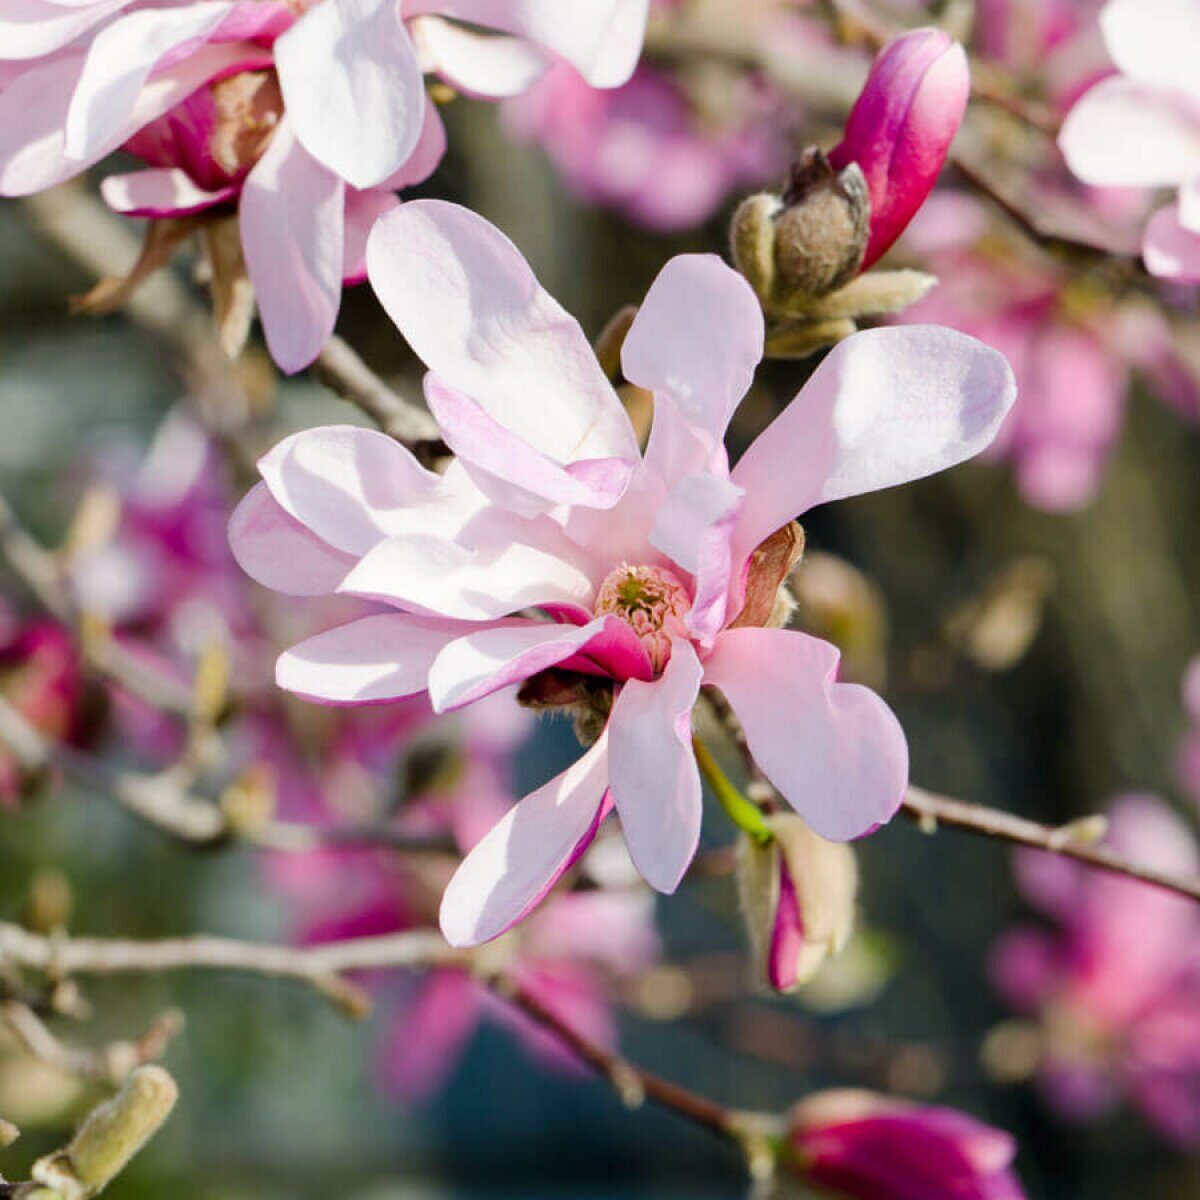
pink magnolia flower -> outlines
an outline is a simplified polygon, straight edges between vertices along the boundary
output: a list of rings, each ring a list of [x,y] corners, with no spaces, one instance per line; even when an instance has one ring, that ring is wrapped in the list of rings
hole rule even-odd
[[[902,321],[947,322],[1003,352],[1013,366],[1020,396],[987,455],[1012,464],[1018,489],[1027,503],[1053,512],[1073,511],[1091,503],[1099,489],[1122,430],[1127,398],[1135,373],[1149,380],[1157,395],[1191,421],[1200,409],[1196,383],[1175,347],[1171,323],[1159,308],[1135,303],[1119,305],[1075,280],[1043,255],[1031,253],[1022,245],[1000,243],[979,205],[964,195],[949,193],[932,197],[914,223],[902,245],[919,254],[922,264],[939,276],[939,286],[904,313]]]
[[[648,0],[321,0],[315,3],[248,0],[192,0],[186,4],[130,4],[128,0],[0,0],[0,164],[0,195],[26,195],[77,174],[122,145],[145,161],[150,169],[106,181],[105,198],[117,210],[139,217],[185,216],[238,204],[242,246],[272,354],[285,370],[295,371],[313,360],[334,326],[343,282],[360,281],[363,245],[373,219],[395,202],[392,193],[431,174],[444,149],[444,131],[423,87],[423,73],[431,70],[472,95],[496,98],[517,94],[560,57],[575,66],[593,87],[612,87],[629,79],[639,55]],[[505,36],[483,36],[456,22],[478,24]]]
[[[997,987],[1016,1011],[1039,1020],[1046,1045],[1038,1080],[1048,1101],[1067,1118],[1089,1121],[1109,1109],[1120,1095],[1133,1103],[1162,1137],[1185,1148],[1200,1145],[1200,915],[1189,901],[1141,883],[1093,871],[1044,852],[1020,851],[1015,858],[1017,882],[1026,899],[1053,920],[1057,932],[1027,927],[1006,933],[993,949],[992,972]],[[1126,796],[1113,803],[1108,843],[1131,859],[1186,877],[1200,871],[1200,855],[1191,832],[1160,800],[1149,796]]]
[[[1154,275],[1181,282],[1200,282],[1200,86],[1193,66],[1200,51],[1200,8],[1191,0],[1109,0],[1099,18],[1106,46],[1120,73],[1088,90],[1069,113],[1058,140],[1070,170],[1083,182],[1095,185],[1149,188],[1178,187],[1177,201],[1157,211],[1145,228],[1142,253],[1148,270]]]
[[[57,624],[44,620],[22,621],[4,605],[0,607],[0,695],[35,729],[55,741],[71,741],[80,733],[84,687],[79,657],[68,632]],[[0,809],[17,804],[21,789],[21,768],[5,748],[0,747]]]
[[[970,91],[969,69],[964,49],[943,32],[931,28],[912,31],[889,42],[878,55],[847,123],[843,141],[827,155],[832,166],[839,171],[856,162],[866,177],[871,203],[870,237],[861,269],[866,270],[888,250],[918,211],[933,188],[964,115]]]
[[[1024,1200],[1025,1193],[1011,1165],[1017,1151],[1012,1137],[953,1109],[915,1105],[866,1092],[838,1091],[817,1094],[797,1106],[792,1115],[790,1133],[794,1170],[806,1181],[831,1194],[858,1200]]]
[[[907,784],[907,745],[895,716],[872,691],[836,681],[835,647],[801,633],[765,628],[778,577],[765,589],[748,564],[757,547],[813,505],[915,479],[969,458],[989,443],[1013,400],[1012,374],[1000,355],[953,331],[933,328],[879,329],[846,340],[826,359],[799,396],[730,470],[722,439],[733,409],[749,385],[763,350],[762,312],[747,282],[712,255],[672,259],[652,286],[623,346],[623,373],[655,396],[657,414],[644,459],[629,420],[577,324],[544,292],[513,244],[480,217],[449,203],[422,201],[402,205],[378,223],[368,246],[369,276],[387,311],[428,368],[426,396],[456,460],[443,477],[423,470],[409,453],[382,434],[344,427],[311,430],[284,441],[259,462],[263,479],[236,511],[230,533],[239,562],[261,583],[298,596],[345,592],[393,604],[397,611],[344,626],[286,651],[276,670],[280,686],[327,704],[379,703],[428,690],[435,711],[453,711],[513,684],[565,672],[579,695],[611,713],[599,738],[575,765],[521,801],[468,856],[445,893],[441,927],[454,945],[486,942],[527,914],[578,856],[614,805],[637,869],[659,891],[674,891],[693,856],[700,833],[702,788],[690,740],[690,714],[702,684],[720,688],[739,715],[758,764],[815,831],[834,841],[861,836],[894,814]]]

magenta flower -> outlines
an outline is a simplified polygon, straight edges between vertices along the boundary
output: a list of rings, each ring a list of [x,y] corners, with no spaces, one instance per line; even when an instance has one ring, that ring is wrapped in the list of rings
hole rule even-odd
[[[637,869],[660,891],[674,891],[696,850],[701,820],[701,785],[690,739],[690,713],[702,684],[719,687],[736,710],[761,769],[818,833],[835,841],[861,836],[892,816],[907,785],[907,747],[896,717],[869,689],[836,682],[838,651],[816,638],[762,626],[774,598],[748,566],[756,547],[814,505],[921,477],[969,458],[989,443],[1013,400],[1012,374],[1000,355],[948,329],[880,329],[846,340],[828,357],[796,400],[729,471],[722,435],[763,354],[763,315],[747,282],[713,256],[683,256],[669,263],[650,290],[623,347],[624,373],[656,396],[656,418],[644,460],[625,412],[577,324],[543,291],[514,246],[484,220],[452,204],[424,200],[400,206],[375,226],[367,253],[371,280],[390,315],[427,367],[426,397],[457,459],[443,477],[424,470],[409,453],[384,435],[344,426],[289,437],[259,462],[264,481],[246,497],[230,524],[233,549],[248,572],[265,585],[296,595],[345,592],[393,605],[397,611],[355,622],[296,646],[279,659],[280,686],[327,704],[379,703],[428,690],[435,711],[452,711],[523,680],[536,694],[550,667],[609,716],[600,737],[574,766],[521,801],[470,854],[446,890],[442,928],[455,945],[488,941],[528,913],[581,852],[615,804]]]
[[[804,1180],[831,1194],[857,1200],[1024,1200],[1025,1193],[1011,1165],[1017,1147],[1010,1136],[953,1109],[909,1104],[866,1092],[839,1091],[818,1094],[798,1105],[792,1115],[790,1134],[795,1170]]]
[[[273,356],[286,371],[311,363],[334,326],[343,282],[361,278],[361,255],[372,219],[394,202],[392,191],[424,179],[435,167],[444,149],[444,131],[424,89],[423,74],[432,70],[469,94],[497,99],[519,93],[559,58],[571,63],[593,87],[612,87],[628,80],[639,56],[648,0],[406,0],[336,0],[291,4],[245,0],[202,0],[176,5],[129,5],[127,0],[0,0],[0,113],[0,195],[26,195],[72,177],[122,145],[148,163],[149,170],[107,181],[105,197],[117,210],[140,217],[182,216],[238,203],[242,246]],[[456,22],[469,22],[508,36],[483,36]]]
[[[870,236],[861,269],[865,270],[875,263],[898,238],[931,192],[965,113],[970,87],[969,69],[963,48],[939,30],[924,29],[910,32],[889,42],[876,58],[865,85],[849,117],[842,142],[829,153],[829,162],[838,172],[855,162],[866,177],[871,203]]]
[[[1120,73],[1089,89],[1070,112],[1058,140],[1069,169],[1082,181],[1091,185],[1147,188],[1178,187],[1177,201],[1157,211],[1144,230],[1142,250],[1147,269],[1156,276],[1187,283],[1200,282],[1200,85],[1194,68],[1200,48],[1200,9],[1188,0],[1108,0],[1099,19],[1107,48]]]
[[[1057,856],[1022,850],[1014,859],[1018,885],[1028,901],[1054,921],[1056,933],[1030,927],[1009,932],[996,943],[991,967],[996,986],[1016,1011],[1039,1021],[1045,1047],[1037,1079],[1048,1102],[1062,1114],[1079,1122],[1096,1118],[1123,1096],[1135,1105],[1162,1137],[1186,1149],[1200,1145],[1200,915],[1188,901],[1140,883],[1090,871]],[[1109,844],[1134,860],[1186,877],[1200,872],[1200,855],[1191,832],[1159,799],[1149,796],[1124,796],[1112,806]]]

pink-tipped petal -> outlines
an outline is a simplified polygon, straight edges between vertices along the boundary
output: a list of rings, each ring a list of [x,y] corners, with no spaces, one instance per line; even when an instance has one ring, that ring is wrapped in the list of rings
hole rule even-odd
[[[501,232],[471,211],[440,200],[406,203],[377,223],[368,243],[368,274],[382,304],[416,353],[443,382],[474,400],[491,418],[542,455],[562,465],[588,459],[637,459],[636,439],[624,411],[578,324],[543,290],[517,249]]]
[[[240,190],[234,185],[211,191],[198,187],[186,173],[178,168],[158,168],[121,175],[108,176],[101,183],[101,195],[110,208],[129,217],[154,218],[191,215],[234,199]]]
[[[702,669],[691,643],[676,639],[668,665],[660,678],[652,682],[633,680],[625,684],[615,702],[609,724],[609,770],[613,797],[631,856],[641,875],[659,892],[674,892],[693,858],[699,841],[702,811],[700,778],[691,743],[691,712],[699,693]]]
[[[264,483],[258,483],[241,501],[230,519],[229,536],[232,551],[242,569],[259,584],[286,594],[302,597],[334,594],[357,560],[325,543],[280,506]]]
[[[1175,203],[1158,210],[1147,224],[1143,240],[1143,256],[1147,270],[1154,276],[1185,284],[1200,282],[1200,233],[1184,226],[1181,217],[1181,204]]]
[[[870,74],[848,120],[844,140],[830,152],[829,161],[838,171],[856,162],[866,176],[871,202],[870,237],[861,268],[868,269],[898,238],[932,190],[964,115],[970,89],[970,73],[964,49],[943,32],[929,28],[912,31],[887,43],[873,63]]]
[[[244,256],[258,302],[260,317],[271,355],[283,371],[294,374],[314,361],[333,330],[340,304],[344,257],[345,184],[313,158],[296,139],[289,118],[283,117],[263,157],[247,177],[240,202],[240,228]]]
[[[1059,146],[1072,173],[1083,182],[1096,186],[1152,187],[1178,184],[1200,172],[1200,123],[1179,98],[1159,89],[1117,76],[1104,80],[1084,94],[1066,117],[1059,135]]]
[[[437,656],[429,673],[430,700],[436,712],[445,712],[464,707],[562,662],[583,651],[614,618],[601,618],[583,627],[527,620],[476,632],[469,631],[446,645]]]
[[[393,533],[395,521],[407,507],[426,500],[440,487],[440,477],[422,467],[409,450],[379,431],[345,425],[310,428],[284,439],[258,461],[259,470],[278,503],[326,543],[346,553],[360,557]]]
[[[318,702],[342,705],[380,703],[425,692],[433,663],[445,646],[473,628],[465,623],[399,613],[385,613],[362,618],[320,633],[290,648],[277,659],[276,682],[279,687]]]
[[[890,819],[898,809],[908,784],[908,752],[905,736],[894,714],[877,694],[861,685],[836,683],[839,653],[831,644],[798,632],[763,628],[741,628],[724,631],[705,663],[705,682],[720,687],[742,723],[753,758],[784,797],[818,834],[830,841],[845,841],[864,835]]]
[[[1013,373],[1004,357],[978,340],[943,327],[908,326],[872,330],[853,335],[834,348],[788,408],[756,439],[733,471],[731,479],[747,493],[735,545],[735,560],[740,564],[769,535],[815,505],[916,480],[963,462],[990,445],[1017,394]]]
[[[386,190],[400,190],[423,182],[432,175],[444,156],[447,145],[446,130],[437,106],[427,94],[424,119],[418,141],[412,153],[397,172],[378,185]]]
[[[399,0],[325,0],[305,13],[274,45],[281,90],[298,138],[315,159],[352,186],[363,190],[380,184],[402,167],[417,145],[426,111],[426,98],[416,53],[402,22]]]
[[[459,867],[444,894],[440,912],[441,931],[453,946],[474,946],[494,939],[520,920],[537,905],[590,844],[609,807],[605,800],[608,783],[608,736],[604,735],[568,770],[521,800],[474,848]]]

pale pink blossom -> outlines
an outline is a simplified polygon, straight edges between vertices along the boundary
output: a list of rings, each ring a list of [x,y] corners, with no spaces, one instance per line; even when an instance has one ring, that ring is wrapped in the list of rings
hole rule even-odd
[[[190,215],[237,204],[243,250],[272,353],[284,370],[295,371],[313,360],[334,326],[343,282],[361,279],[361,253],[372,220],[395,202],[392,192],[426,178],[444,150],[444,131],[424,88],[423,74],[431,70],[471,95],[497,99],[521,92],[558,59],[571,63],[593,87],[615,87],[629,78],[639,56],[648,0],[320,0],[316,3],[248,0],[200,0],[179,4],[132,4],[127,0],[0,0],[0,191],[0,195],[29,195],[77,174],[122,145],[145,160],[150,169],[106,180],[104,197],[119,211],[138,216]],[[487,37],[460,22],[498,32]]]
[[[1149,380],[1160,399],[1191,421],[1200,409],[1196,383],[1176,349],[1170,320],[1155,306],[1117,303],[1087,288],[1049,259],[1022,246],[997,242],[995,232],[979,205],[963,194],[946,193],[933,196],[912,225],[902,246],[919,254],[921,265],[939,275],[939,287],[905,312],[902,321],[949,323],[1003,352],[1013,367],[1019,390],[1018,400],[986,456],[1011,463],[1019,493],[1029,504],[1053,512],[1075,511],[1094,501],[1123,428],[1127,400],[1135,374]]]
[[[1145,228],[1142,249],[1147,269],[1156,276],[1187,283],[1200,282],[1200,84],[1194,67],[1200,52],[1200,5],[1193,0],[1109,0],[1099,17],[1106,47],[1119,72],[1088,90],[1069,113],[1058,140],[1070,170],[1083,182],[1095,185],[1147,188],[1177,187],[1177,200],[1156,212]]]
[[[866,1092],[836,1091],[817,1093],[794,1108],[789,1131],[794,1173],[826,1194],[857,1200],[1024,1200],[1025,1193],[1011,1165],[1017,1151],[1011,1136],[954,1109],[917,1105]]]
[[[818,833],[835,841],[861,836],[893,815],[907,785],[907,746],[896,718],[874,692],[837,681],[837,650],[801,633],[760,627],[769,613],[744,609],[750,556],[763,541],[814,505],[916,479],[960,462],[987,446],[1013,400],[1012,372],[999,354],[949,329],[896,327],[857,335],[835,348],[790,407],[767,428],[730,472],[722,435],[763,354],[763,315],[747,282],[713,256],[682,256],[667,264],[646,297],[622,349],[625,376],[655,395],[655,421],[644,459],[626,414],[578,325],[544,292],[515,247],[486,221],[455,205],[422,200],[400,206],[376,225],[368,249],[369,276],[386,309],[427,367],[426,397],[456,458],[444,476],[431,473],[383,434],[341,426],[289,437],[259,462],[263,479],[234,514],[230,538],[240,562],[261,583],[296,596],[344,592],[391,604],[395,611],[344,626],[292,648],[277,664],[280,686],[327,704],[381,703],[428,690],[435,711],[450,711],[554,668],[578,679],[581,696],[614,696],[607,725],[577,764],[522,800],[469,855],[446,891],[441,926],[454,944],[486,942],[526,915],[579,855],[614,805],[637,869],[659,891],[674,891],[695,852],[700,832],[701,784],[691,745],[690,714],[702,684],[719,688],[736,710],[761,769]]]
[[[855,162],[866,177],[871,203],[870,236],[861,269],[869,269],[902,233],[931,192],[965,113],[970,87],[970,73],[964,49],[944,33],[931,28],[913,31],[892,40],[880,52],[849,117],[842,141],[829,153],[829,161],[838,172]]]
[[[1003,935],[993,950],[992,971],[997,987],[1017,1011],[1040,1022],[1045,1048],[1037,1079],[1046,1098],[1061,1114],[1078,1121],[1095,1119],[1122,1097],[1137,1107],[1162,1137],[1185,1148],[1200,1145],[1200,914],[1190,901],[1142,883],[1091,870],[1055,855],[1021,850],[1015,860],[1017,883],[1025,898],[1048,917],[1057,929],[1020,928]],[[1187,878],[1200,871],[1196,841],[1187,826],[1156,797],[1138,795],[1119,798],[1111,808],[1108,844],[1132,860]]]

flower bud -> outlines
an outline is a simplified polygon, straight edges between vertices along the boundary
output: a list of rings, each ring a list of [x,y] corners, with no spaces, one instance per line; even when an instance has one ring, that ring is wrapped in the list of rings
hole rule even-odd
[[[829,154],[829,162],[837,172],[857,163],[865,176],[870,198],[870,235],[861,269],[868,269],[896,241],[931,191],[964,116],[970,88],[969,68],[963,48],[938,29],[915,30],[889,42],[875,59],[865,85],[849,117],[843,141]]]
[[[809,147],[793,166],[787,187],[781,196],[763,193],[749,197],[736,210],[732,225],[732,254],[736,265],[768,307],[782,301],[817,298],[846,285],[859,271],[867,244],[870,222],[870,207],[865,179],[854,163],[836,171],[819,149]]]
[[[769,815],[765,820],[774,837],[766,844],[745,836],[739,846],[737,875],[741,904],[757,962],[757,973],[776,991],[789,992],[812,978],[826,959],[840,952],[852,932],[858,869],[850,846],[823,840],[793,813]]]
[[[908,1104],[868,1092],[833,1091],[816,1094],[798,1105],[791,1114],[789,1133],[793,1170],[808,1183],[833,1195],[862,1200],[907,1200],[918,1195],[924,1200],[1024,1200],[1025,1194],[1011,1166],[1016,1147],[1010,1136],[952,1109]]]

